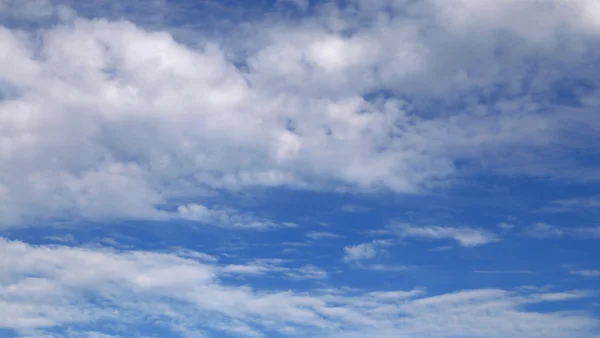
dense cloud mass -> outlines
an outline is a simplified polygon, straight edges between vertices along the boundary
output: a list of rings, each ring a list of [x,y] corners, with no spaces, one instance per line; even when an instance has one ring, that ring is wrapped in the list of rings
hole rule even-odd
[[[464,165],[518,174],[559,176],[570,170],[568,158],[558,167],[545,162],[557,153],[538,158],[529,149],[577,147],[597,130],[598,120],[590,113],[597,101],[588,86],[599,78],[592,62],[597,55],[599,9],[594,1],[357,1],[340,8],[328,3],[316,8],[317,14],[289,22],[273,19],[251,23],[253,46],[240,51],[241,45],[210,43],[195,47],[176,41],[169,32],[138,26],[132,21],[60,16],[62,7],[48,7],[44,12],[58,22],[35,31],[6,27],[0,28],[2,70],[0,197],[4,226],[73,216],[85,220],[114,219],[170,219],[182,216],[165,207],[175,201],[200,198],[210,190],[284,186],[303,189],[389,190],[404,193],[422,192],[452,184]],[[562,106],[556,99],[556,89],[566,82],[570,83],[578,106]],[[29,10],[24,4],[4,1],[3,6]]]

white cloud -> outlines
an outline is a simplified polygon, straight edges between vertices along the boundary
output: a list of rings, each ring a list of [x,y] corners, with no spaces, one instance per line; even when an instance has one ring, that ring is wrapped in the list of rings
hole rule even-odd
[[[541,209],[542,211],[551,212],[555,212],[559,213],[564,212],[572,212],[589,209],[595,209],[600,208],[600,196],[593,196],[588,198],[576,198],[559,200],[553,201],[547,206]]]
[[[505,230],[510,230],[514,228],[515,226],[515,225],[511,223],[501,222],[499,224],[498,222],[498,227]]]
[[[475,270],[472,272],[476,273],[481,274],[533,274],[533,272],[529,270]]]
[[[194,221],[206,224],[234,228],[247,228],[262,229],[280,227],[295,227],[296,224],[289,222],[280,223],[269,220],[261,219],[247,214],[243,214],[231,209],[223,208],[208,208],[199,204],[194,203],[192,204],[178,206],[176,214],[172,216],[173,218]]]
[[[378,254],[378,250],[373,243],[363,243],[356,245],[352,245],[344,247],[344,261],[347,262],[357,261],[370,259],[375,258]]]
[[[600,277],[600,270],[584,269],[582,270],[576,270],[570,271],[570,273],[576,275],[584,277]]]
[[[132,335],[140,324],[149,327],[157,325],[182,335],[210,329],[240,336],[258,336],[271,332],[304,336],[342,337],[346,336],[397,337],[432,336],[444,337],[472,335],[497,338],[517,335],[524,338],[545,337],[589,337],[598,329],[598,321],[588,314],[567,312],[548,313],[523,311],[523,305],[541,302],[551,302],[590,297],[589,293],[577,290],[553,293],[488,289],[455,292],[441,295],[425,296],[423,289],[374,291],[369,293],[340,289],[306,292],[264,290],[226,284],[219,277],[222,272],[219,266],[170,254],[139,251],[120,251],[100,248],[88,249],[59,246],[33,246],[19,242],[0,240],[2,278],[0,282],[0,328],[15,329],[23,335],[44,336],[47,329],[57,332],[93,327],[98,335]],[[319,277],[318,268],[309,266],[300,270]]]
[[[355,265],[359,268],[365,270],[375,271],[382,272],[397,272],[406,271],[410,269],[410,267],[402,265],[389,265],[378,263],[367,264],[360,262],[359,262]]]
[[[326,279],[328,275],[326,271],[317,267],[313,265],[306,265],[294,271],[292,271],[287,274],[290,277],[294,279]]]
[[[285,276],[297,280],[317,280],[326,279],[328,276],[328,272],[314,265],[310,264],[298,267],[292,267],[288,264],[294,262],[280,259],[257,259],[251,261],[246,264],[232,264],[226,265],[218,269],[223,275],[254,276],[268,275],[275,276],[278,274],[282,277]]]
[[[289,268],[282,266],[286,261],[279,259],[257,259],[245,264],[232,264],[222,267],[220,271],[225,274],[250,275],[261,275],[269,273],[278,272],[286,272],[290,270]]]
[[[455,247],[449,246],[441,246],[437,247],[430,249],[430,251],[439,252],[444,251],[448,251],[453,249]]]
[[[165,211],[177,200],[185,208],[207,197],[214,189],[237,190],[258,186],[318,189],[391,190],[397,192],[420,192],[451,183],[456,173],[455,160],[468,159],[486,164],[490,170],[546,175],[546,160],[530,149],[549,147],[560,150],[572,144],[561,139],[565,127],[577,126],[581,135],[591,135],[600,123],[592,113],[569,114],[558,111],[547,98],[563,75],[594,81],[598,74],[585,68],[600,33],[594,19],[598,13],[593,1],[539,2],[497,1],[483,4],[465,0],[450,4],[444,1],[395,2],[387,6],[358,0],[355,14],[328,5],[292,24],[277,20],[248,23],[253,28],[251,36],[233,30],[229,37],[193,48],[171,38],[169,27],[154,27],[151,31],[127,21],[89,20],[81,17],[41,28],[33,34],[2,26],[0,38],[5,53],[0,54],[1,82],[15,93],[0,102],[1,139],[0,206],[3,225],[23,225],[34,221],[65,218],[96,221],[132,219],[167,220],[174,216]],[[57,17],[60,8],[47,1],[2,1],[10,13]],[[424,115],[419,102],[448,102],[468,94],[476,96],[458,112],[441,105],[439,114]],[[493,104],[484,106],[474,103],[491,88],[507,88]],[[383,88],[408,99],[373,99],[370,94]],[[544,59],[533,71],[527,60]],[[390,10],[399,14],[386,20],[379,19]],[[406,21],[401,13],[414,13],[414,18]],[[534,161],[534,169],[517,165]],[[531,102],[531,91],[543,101]],[[243,72],[233,64],[247,64]],[[510,161],[499,155],[511,153]],[[520,86],[526,79],[530,89]],[[533,15],[536,29],[530,28]]]
[[[351,204],[346,204],[342,206],[341,210],[345,212],[354,213],[362,213],[366,212],[370,210],[370,208],[363,206]]]
[[[574,235],[585,239],[600,239],[600,226],[595,226],[597,227],[579,228],[575,228],[573,232]]]
[[[315,240],[326,239],[340,238],[341,236],[337,234],[329,232],[327,232],[314,231],[306,234],[306,237],[310,238]]]
[[[524,230],[524,235],[528,236],[532,238],[543,239],[559,238],[566,237],[571,237],[579,239],[600,239],[600,227],[560,227],[544,223],[537,223]]]
[[[549,293],[536,296],[538,300],[551,302],[558,301],[563,301],[574,300],[578,299],[587,298],[594,294],[593,292],[587,291],[582,291],[584,290],[579,291],[575,290],[576,291],[570,291],[554,293]]]
[[[390,302],[409,299],[424,295],[426,290],[418,289],[408,291],[383,291],[369,292],[367,295],[382,301],[390,301]]]
[[[349,245],[344,247],[344,252],[343,261],[347,263],[353,263],[358,267],[363,269],[379,271],[391,271],[406,270],[408,267],[400,266],[391,266],[378,263],[366,264],[362,261],[366,261],[389,254],[384,248],[396,244],[392,239],[377,239],[367,243],[363,243],[355,245]]]
[[[538,238],[552,238],[561,237],[565,234],[563,230],[555,226],[544,223],[536,223],[526,231],[526,234],[531,237]]]
[[[414,226],[407,224],[400,224],[391,227],[399,236],[409,238],[407,237],[412,237],[430,239],[450,239],[454,240],[464,247],[473,247],[487,244],[495,242],[499,240],[498,236],[486,230],[464,227],[423,226]]]

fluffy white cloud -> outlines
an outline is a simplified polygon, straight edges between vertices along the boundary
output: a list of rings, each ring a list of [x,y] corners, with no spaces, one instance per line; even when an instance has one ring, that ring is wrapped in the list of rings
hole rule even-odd
[[[468,160],[501,170],[514,170],[519,159],[535,157],[530,148],[568,146],[561,138],[566,127],[581,128],[581,135],[593,135],[599,121],[584,108],[578,115],[562,112],[552,105],[553,87],[565,75],[594,82],[598,74],[584,68],[597,52],[593,49],[600,34],[595,20],[599,8],[591,1],[489,2],[428,0],[419,2],[394,1],[383,7],[382,2],[356,1],[344,10],[331,4],[317,9],[317,13],[289,24],[278,20],[254,23],[251,39],[234,30],[232,38],[194,48],[174,40],[166,26],[149,30],[128,21],[89,20],[65,15],[48,1],[1,2],[12,13],[63,18],[63,23],[45,26],[34,33],[0,26],[0,85],[3,99],[0,103],[0,210],[4,226],[65,218],[89,220],[126,219],[173,219],[173,202],[189,218],[189,209],[216,189],[237,190],[255,186],[321,189],[342,187],[362,190],[387,189],[399,192],[417,192],[450,183],[456,173],[455,160]],[[429,112],[421,102],[442,102]],[[531,17],[536,16],[536,29],[531,29]],[[511,153],[510,165],[501,155]],[[395,95],[377,97],[382,90]],[[478,104],[480,97],[493,103]],[[412,12],[410,21],[402,16]]]
[[[379,251],[373,243],[364,243],[356,245],[352,245],[344,247],[344,256],[343,260],[347,262],[357,261],[375,258]]]
[[[426,226],[415,226],[407,224],[401,224],[390,227],[400,236],[408,238],[409,237],[413,237],[429,239],[451,239],[466,247],[473,247],[487,244],[498,241],[499,239],[497,235],[486,230],[463,227]]]
[[[247,286],[237,286],[224,283],[219,278],[222,271],[219,266],[169,253],[73,248],[61,246],[35,246],[2,239],[0,243],[0,306],[0,328],[13,329],[25,336],[44,336],[44,331],[65,332],[92,326],[99,336],[132,333],[141,325],[157,326],[184,335],[208,330],[224,332],[238,336],[262,336],[269,332],[300,336],[348,337],[359,336],[379,337],[454,336],[504,337],[517,335],[521,337],[591,337],[599,322],[587,314],[563,312],[545,313],[522,310],[525,304],[552,302],[591,296],[582,290],[557,293],[487,289],[465,291],[426,297],[423,290],[362,292],[338,290],[314,290],[309,293],[286,291],[256,290]],[[320,279],[317,267],[309,266],[300,270]]]

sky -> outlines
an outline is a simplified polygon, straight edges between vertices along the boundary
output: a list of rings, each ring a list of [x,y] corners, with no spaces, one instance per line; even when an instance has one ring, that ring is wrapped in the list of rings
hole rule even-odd
[[[0,337],[191,337],[600,338],[600,2],[593,0],[89,0],[0,0]]]

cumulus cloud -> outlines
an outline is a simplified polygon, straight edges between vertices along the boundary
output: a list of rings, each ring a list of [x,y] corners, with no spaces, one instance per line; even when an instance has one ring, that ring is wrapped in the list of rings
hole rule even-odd
[[[331,4],[315,7],[316,13],[290,22],[275,19],[248,23],[254,33],[232,30],[229,38],[215,39],[193,47],[174,38],[170,26],[147,26],[129,10],[122,13],[123,20],[88,19],[76,13],[34,30],[0,27],[1,63],[0,140],[0,210],[4,226],[67,218],[91,221],[118,219],[172,220],[172,205],[177,200],[186,216],[192,204],[204,205],[211,192],[262,187],[288,187],[306,189],[388,190],[407,193],[421,192],[452,183],[459,163],[484,163],[491,170],[547,175],[537,170],[546,163],[531,150],[572,146],[563,137],[571,127],[592,138],[599,122],[584,106],[578,115],[563,113],[553,101],[556,86],[566,76],[596,83],[597,71],[584,67],[593,58],[600,31],[595,19],[599,11],[593,1],[491,2],[429,0],[417,2],[396,1],[389,4],[356,0],[345,9]],[[47,1],[3,1],[2,6],[12,13],[58,18],[66,9]],[[518,166],[520,159],[533,160],[536,168]],[[536,16],[535,30],[529,18]]]
[[[370,259],[376,257],[377,251],[374,245],[370,243],[362,243],[364,244],[353,245],[344,247],[344,261],[349,262],[359,260]]]
[[[486,230],[464,227],[425,226],[415,226],[408,224],[401,224],[390,227],[401,237],[408,238],[412,237],[428,239],[449,239],[454,240],[464,247],[473,247],[492,243],[500,240],[498,236],[495,234]]]
[[[344,247],[344,255],[343,260],[346,262],[350,262],[366,260],[372,259],[387,252],[381,247],[392,245],[391,241],[387,240],[375,240],[368,243],[363,243],[355,245],[349,245]]]
[[[97,335],[134,335],[139,325],[155,327],[178,334],[218,332],[240,336],[262,336],[269,332],[307,336],[341,337],[363,336],[376,337],[457,336],[505,337],[517,335],[521,337],[589,337],[598,327],[598,321],[588,314],[568,312],[547,313],[526,311],[522,305],[590,297],[589,293],[576,290],[556,293],[489,289],[463,291],[426,297],[424,289],[406,290],[381,290],[364,293],[354,290],[315,290],[309,293],[288,291],[264,290],[224,283],[219,276],[224,272],[218,265],[169,253],[138,251],[121,251],[103,248],[86,249],[61,246],[34,246],[19,242],[2,239],[0,243],[2,278],[0,282],[0,328],[12,330],[17,334],[40,336],[47,332],[84,331],[89,325],[98,324]],[[321,278],[318,267],[308,266],[298,270],[306,276]]]

